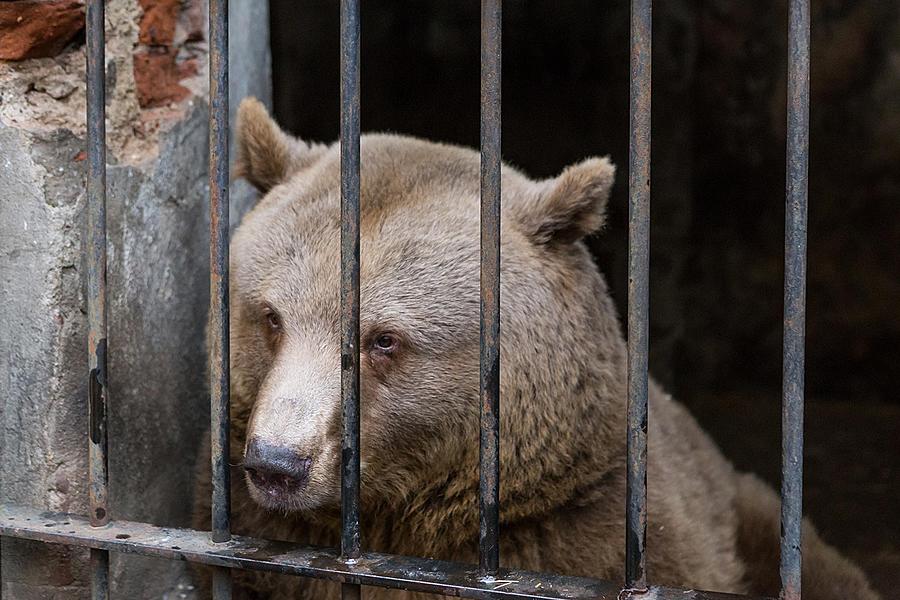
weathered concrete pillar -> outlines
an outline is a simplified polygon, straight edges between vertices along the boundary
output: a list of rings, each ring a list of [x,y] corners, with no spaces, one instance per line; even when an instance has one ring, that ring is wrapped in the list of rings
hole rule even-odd
[[[189,523],[196,451],[208,419],[203,332],[208,298],[206,6],[202,0],[108,0],[107,15],[110,438],[110,484],[112,517],[183,526]],[[86,513],[86,344],[82,241],[84,230],[85,99],[82,3],[76,0],[2,3],[0,13],[0,75],[0,424],[0,500],[56,510]],[[3,539],[2,598],[87,598],[86,552]],[[247,93],[271,101],[267,2],[231,1],[231,93],[233,105]],[[120,598],[162,597],[182,576],[185,565],[124,555],[112,556],[113,592]],[[249,190],[235,187],[232,208],[235,221],[252,199]],[[51,16],[62,24],[48,32]]]

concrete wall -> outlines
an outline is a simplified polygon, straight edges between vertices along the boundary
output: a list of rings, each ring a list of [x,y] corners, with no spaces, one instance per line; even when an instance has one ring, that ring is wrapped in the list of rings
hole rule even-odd
[[[136,0],[110,0],[107,5],[109,301],[110,391],[110,500],[112,517],[173,525],[189,524],[195,454],[208,420],[203,332],[208,298],[208,271],[206,46],[190,28],[205,27],[202,2],[184,3],[170,39],[150,39],[145,35],[147,15]],[[77,44],[55,57],[0,63],[0,424],[0,500],[79,513],[86,512],[86,340],[83,259],[80,252],[84,229],[84,54]],[[86,552],[3,539],[2,596],[6,599],[87,597]],[[231,103],[250,93],[271,102],[267,2],[231,0]],[[113,594],[120,598],[178,597],[189,590],[182,564],[121,555],[112,556]],[[180,76],[164,104],[135,93],[139,55],[170,56]],[[253,200],[247,187],[235,186],[232,199],[233,222]]]

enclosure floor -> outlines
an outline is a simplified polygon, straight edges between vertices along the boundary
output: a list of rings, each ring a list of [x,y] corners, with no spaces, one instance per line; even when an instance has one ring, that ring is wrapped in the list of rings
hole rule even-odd
[[[823,537],[855,560],[867,574],[874,587],[888,600],[900,598],[900,463],[900,407],[878,402],[851,402],[813,398],[808,401],[805,418],[806,444],[804,458],[804,513],[810,516]],[[709,395],[687,402],[693,412],[739,469],[755,471],[775,486],[780,483],[780,410],[776,398],[744,395]]]

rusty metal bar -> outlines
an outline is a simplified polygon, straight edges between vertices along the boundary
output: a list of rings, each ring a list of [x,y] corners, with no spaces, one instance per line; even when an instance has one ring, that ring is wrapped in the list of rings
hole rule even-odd
[[[480,467],[479,500],[480,515],[479,544],[480,567],[487,574],[495,574],[499,567],[499,495],[500,473],[499,459],[500,431],[500,215],[501,175],[501,41],[502,29],[501,0],[481,0],[481,112],[480,141],[481,158],[480,271]]]
[[[86,9],[87,81],[87,146],[88,162],[87,185],[87,295],[89,368],[88,399],[89,430],[88,435],[90,524],[95,527],[105,526],[109,521],[108,498],[108,435],[107,422],[108,384],[107,361],[107,306],[106,302],[107,270],[105,100],[105,13],[103,0],[89,0]],[[106,600],[109,595],[108,577],[109,557],[107,551],[92,549],[90,559],[92,600]]]
[[[91,577],[91,600],[107,600],[109,597],[109,551],[95,548],[91,548],[89,557]]]
[[[627,442],[626,527],[626,589],[642,590],[647,587],[645,560],[647,505],[647,466],[649,314],[650,176],[651,130],[651,0],[633,0],[631,6],[631,73],[630,110],[629,203],[628,287]]]
[[[357,585],[361,584],[483,600],[520,599],[620,600],[621,589],[618,584],[599,580],[505,569],[500,569],[494,578],[486,579],[476,565],[374,553],[361,553],[356,561],[347,561],[336,549],[320,548],[234,535],[229,542],[218,544],[210,541],[208,532],[160,527],[137,522],[114,521],[104,528],[92,528],[88,520],[79,516],[5,504],[0,506],[0,535],[33,540],[201,563],[226,568],[249,569],[316,578]],[[770,600],[690,590],[654,587],[646,597],[663,600]]]
[[[212,491],[211,508],[212,526],[211,539],[218,544],[230,540],[230,490],[229,445],[230,413],[229,312],[229,241],[228,68],[228,0],[209,0],[209,84],[210,88],[209,131],[210,257],[210,384]],[[228,600],[231,596],[230,571],[223,569],[215,569],[213,575],[213,597],[217,600]]]
[[[787,165],[785,221],[785,263],[783,345],[781,554],[780,571],[782,585],[780,597],[784,600],[801,600],[801,549],[803,453],[804,380],[807,218],[808,192],[810,27],[809,0],[791,0],[789,5],[787,113]]]
[[[341,188],[341,384],[343,419],[342,445],[341,512],[342,522],[341,549],[344,559],[356,560],[360,555],[359,497],[360,493],[360,397],[359,369],[360,365],[359,331],[360,325],[360,92],[359,88],[360,68],[360,35],[359,0],[341,0],[340,20],[341,114],[340,118]],[[349,581],[342,586],[342,599],[347,600],[360,600],[361,588]]]

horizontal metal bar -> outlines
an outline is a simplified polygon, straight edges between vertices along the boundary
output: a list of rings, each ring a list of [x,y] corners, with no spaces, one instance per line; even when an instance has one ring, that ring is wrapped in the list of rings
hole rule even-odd
[[[234,535],[229,542],[212,543],[208,532],[155,526],[139,522],[114,521],[104,527],[92,528],[86,517],[46,511],[4,503],[0,508],[0,535],[26,539],[187,561],[222,567],[267,571],[355,584],[369,585],[477,599],[523,599],[624,600],[631,597],[651,600],[772,600],[762,598],[651,586],[647,593],[631,596],[617,584],[588,578],[552,575],[501,568],[494,577],[484,577],[476,565],[375,553],[362,553],[358,559],[342,559],[337,549],[319,548]]]

